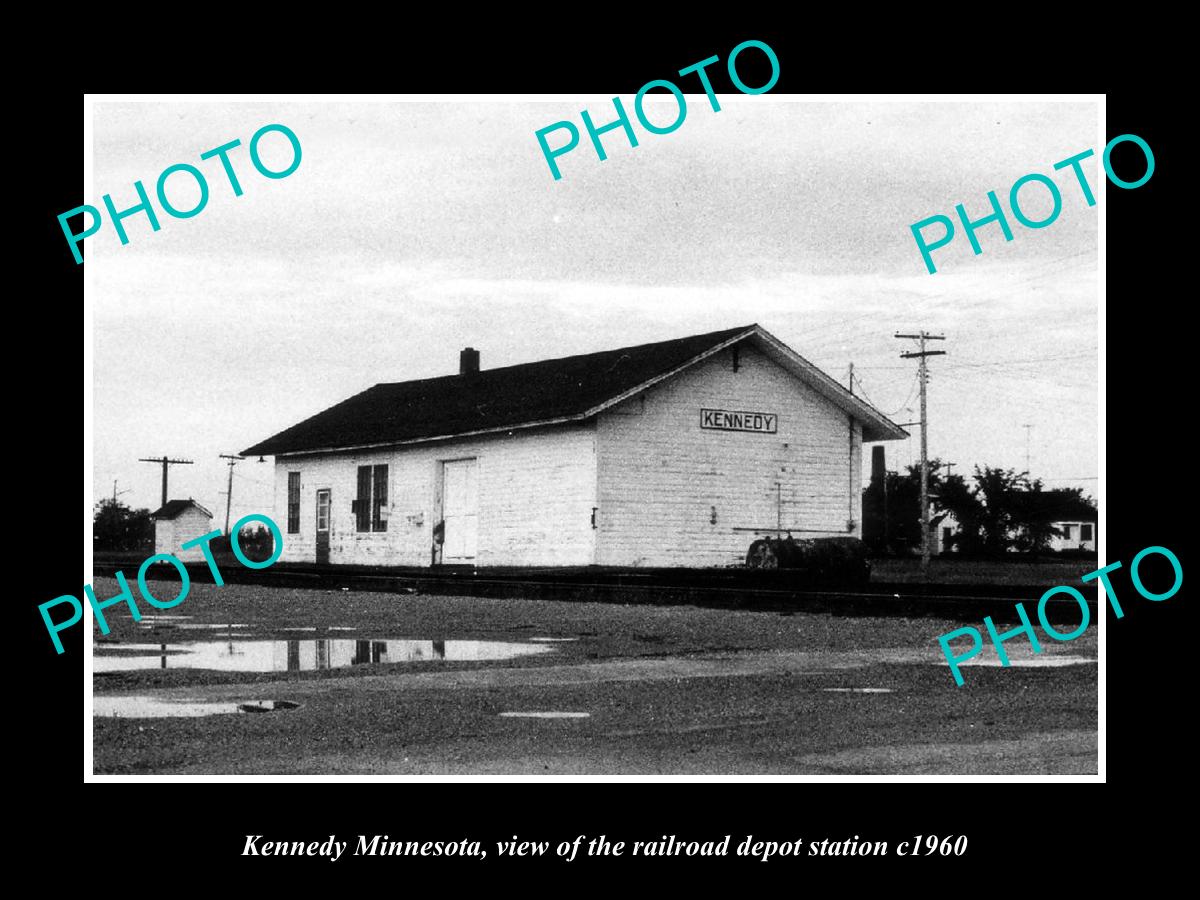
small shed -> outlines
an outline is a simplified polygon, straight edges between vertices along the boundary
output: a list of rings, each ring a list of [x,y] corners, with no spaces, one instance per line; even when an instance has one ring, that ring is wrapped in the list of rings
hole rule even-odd
[[[183,550],[180,546],[211,531],[212,513],[192,499],[172,499],[150,515],[155,523],[155,554],[172,554],[184,562],[195,562],[204,561],[204,556],[199,546]]]

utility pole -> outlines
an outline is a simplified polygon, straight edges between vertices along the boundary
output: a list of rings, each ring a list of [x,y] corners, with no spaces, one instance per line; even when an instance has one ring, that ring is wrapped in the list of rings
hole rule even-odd
[[[1027,475],[1030,471],[1030,441],[1032,425],[1033,424],[1027,423],[1022,426],[1025,430],[1026,441],[1025,456],[1025,468]]]
[[[853,397],[854,393],[854,363],[850,361],[849,366],[849,377],[848,375],[849,392]]]
[[[232,491],[232,487],[233,469],[237,462],[243,460],[245,457],[237,455],[219,454],[220,458],[230,460],[227,464],[229,469],[227,495],[227,505],[224,531],[227,536],[229,535],[229,528]]]
[[[161,493],[162,497],[161,506],[165,506],[168,501],[168,469],[169,465],[178,464],[193,464],[193,461],[182,459],[171,459],[164,455],[162,458],[140,458],[139,461],[161,464],[162,468],[162,483]]]
[[[958,464],[954,462],[946,462],[945,465],[947,469],[947,479],[953,475],[953,467]]]
[[[119,496],[130,492],[130,490],[117,491],[118,480],[114,478],[113,489],[112,502],[115,507]]]
[[[934,335],[922,330],[917,334],[895,334],[897,339],[911,339],[919,341],[919,351],[899,354],[904,359],[917,358],[919,367],[918,376],[920,391],[920,418],[921,434],[920,457],[921,553],[921,573],[927,573],[930,557],[928,474],[927,410],[927,357],[935,355],[945,355],[945,351],[930,351],[925,349],[927,340],[945,340],[945,335]]]

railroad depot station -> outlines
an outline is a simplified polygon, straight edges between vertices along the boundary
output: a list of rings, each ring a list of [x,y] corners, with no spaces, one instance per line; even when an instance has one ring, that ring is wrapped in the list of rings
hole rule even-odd
[[[754,325],[680,339],[494,369],[481,369],[478,350],[462,350],[458,375],[379,384],[244,450],[243,455],[275,457],[275,518],[284,532],[283,562],[395,566],[584,566],[706,567],[742,564],[755,537],[791,532],[796,538],[861,536],[862,444],[905,438],[908,433],[762,328]]]

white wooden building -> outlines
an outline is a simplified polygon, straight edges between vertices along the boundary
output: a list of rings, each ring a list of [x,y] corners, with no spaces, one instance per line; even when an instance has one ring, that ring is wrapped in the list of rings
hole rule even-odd
[[[1096,518],[1094,514],[1085,518],[1080,517],[1070,521],[1056,521],[1052,523],[1056,533],[1050,540],[1050,549],[1057,552],[1075,550],[1096,552],[1097,547],[1096,524]]]
[[[185,500],[177,499],[168,501],[165,505],[151,514],[155,524],[155,554],[172,554],[182,561],[193,562],[205,561],[200,547],[181,549],[181,545],[211,531],[212,513],[191,498]]]
[[[724,566],[742,561],[754,537],[788,530],[798,537],[861,535],[861,444],[906,437],[906,432],[757,325],[665,342],[482,371],[477,350],[462,351],[459,375],[373,387],[242,452],[275,457],[276,516],[284,532],[283,561],[419,566]]]

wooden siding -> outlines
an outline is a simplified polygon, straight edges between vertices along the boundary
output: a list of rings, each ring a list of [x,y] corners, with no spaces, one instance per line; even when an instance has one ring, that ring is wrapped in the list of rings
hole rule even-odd
[[[594,427],[590,424],[381,451],[284,457],[277,460],[275,470],[275,506],[281,522],[286,520],[287,471],[301,472],[300,534],[284,535],[283,561],[313,561],[315,557],[315,492],[323,487],[332,490],[330,563],[430,566],[434,524],[438,521],[443,461],[471,458],[478,459],[478,554],[475,565],[589,565],[594,559],[594,533],[590,522],[596,487]],[[388,528],[386,532],[358,532],[351,505],[356,493],[358,465],[389,465]]]
[[[737,372],[729,350],[599,417],[597,439],[599,501],[597,563],[604,565],[669,566],[720,566],[741,562],[755,534],[748,529],[794,529],[797,537],[861,535],[861,427],[840,410],[757,351],[744,346],[739,349]],[[778,414],[776,434],[700,428],[702,408]]]

